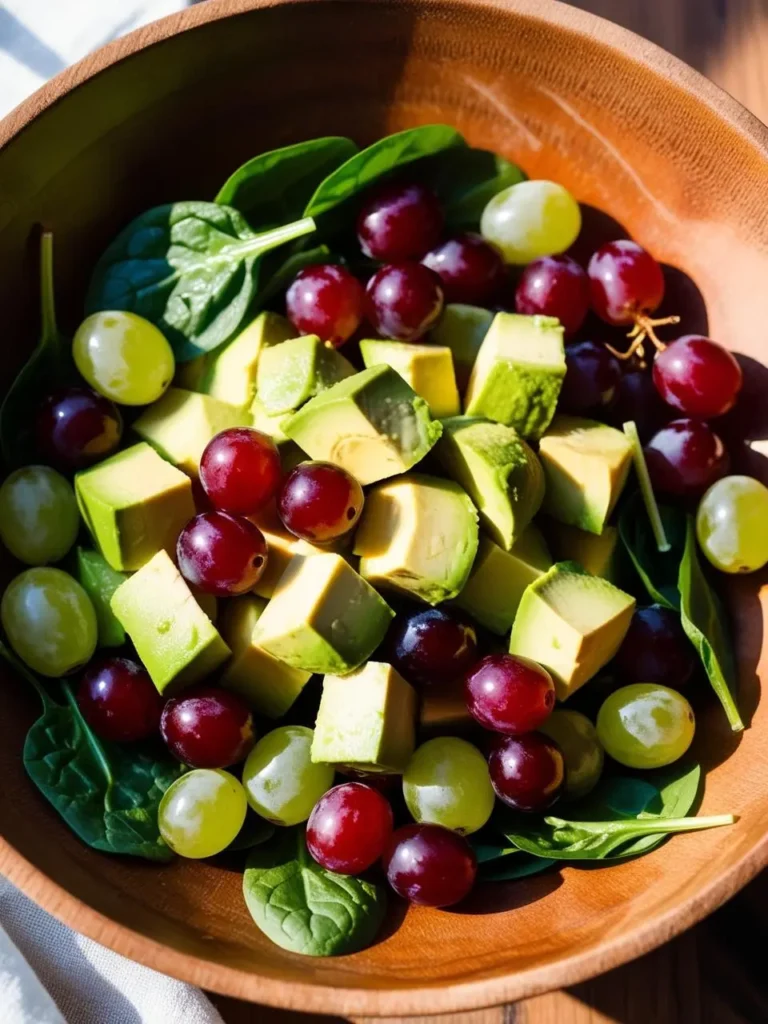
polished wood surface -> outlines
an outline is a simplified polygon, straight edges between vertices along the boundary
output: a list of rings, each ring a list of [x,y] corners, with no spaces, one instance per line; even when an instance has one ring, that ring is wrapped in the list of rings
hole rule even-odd
[[[756,443],[764,438],[764,294],[768,271],[768,131],[705,80],[654,47],[577,10],[539,0],[368,0],[288,2],[217,0],[112,44],[55,81],[0,125],[0,293],[5,339],[0,381],[8,382],[36,330],[33,254],[27,243],[30,223],[42,220],[57,228],[58,276],[66,325],[76,324],[88,267],[117,226],[149,204],[179,197],[179,180],[189,196],[210,196],[232,166],[255,151],[315,133],[348,133],[363,141],[393,129],[436,120],[452,121],[474,141],[519,159],[530,174],[560,179],[582,200],[617,219],[593,218],[596,232],[628,231],[670,265],[671,298],[687,319],[751,358],[747,407]],[[410,912],[365,953],[330,961],[311,961],[282,953],[258,935],[242,904],[239,875],[218,864],[178,863],[162,869],[96,855],[70,836],[25,780],[19,757],[24,728],[38,712],[26,688],[5,675],[0,757],[4,785],[0,800],[0,868],[37,900],[79,930],[136,959],[223,993],[283,1007],[361,1016],[422,1014],[500,1004],[578,982],[647,952],[699,920],[743,886],[768,860],[768,711],[758,703],[764,609],[760,581],[748,580],[733,588],[731,606],[737,618],[742,700],[753,727],[739,739],[727,733],[717,710],[700,718],[699,756],[710,769],[703,810],[736,812],[741,821],[730,830],[686,836],[646,858],[596,873],[577,868],[479,892],[466,912]],[[518,1009],[460,1016],[469,1021],[512,1021]],[[656,952],[640,992],[665,972]],[[559,1014],[551,996],[539,996],[541,1013]],[[764,474],[759,448],[750,465]],[[659,17],[669,18],[673,0],[667,0]]]

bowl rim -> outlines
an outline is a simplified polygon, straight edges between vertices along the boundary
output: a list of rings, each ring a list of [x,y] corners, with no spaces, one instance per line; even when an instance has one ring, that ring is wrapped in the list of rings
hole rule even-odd
[[[75,897],[27,859],[0,835],[0,871],[30,898],[69,927],[131,959],[179,979],[222,994],[280,1008],[310,1012],[383,1016],[450,1013],[509,1003],[586,980],[647,953],[697,923],[741,889],[768,864],[768,828],[763,838],[708,886],[687,898],[681,905],[641,923],[621,937],[606,935],[598,945],[572,956],[513,974],[448,984],[439,981],[396,989],[336,988],[309,982],[294,982],[234,968],[176,950],[108,917]],[[677,57],[635,33],[601,17],[554,0],[374,0],[383,4],[426,7],[433,9],[470,6],[507,11],[599,42],[665,79],[710,108],[768,161],[768,127],[726,92]],[[327,2],[323,0],[220,0],[216,3],[196,4],[138,29],[102,47],[57,75],[0,120],[0,148],[4,147],[32,121],[75,88],[129,56],[189,30],[255,10],[283,6]]]

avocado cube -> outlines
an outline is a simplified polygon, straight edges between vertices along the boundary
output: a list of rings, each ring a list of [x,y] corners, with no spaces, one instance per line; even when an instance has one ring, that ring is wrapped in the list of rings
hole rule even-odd
[[[512,630],[509,649],[510,653],[535,660],[549,671],[555,683],[557,698],[563,701],[591,678],[614,657],[629,627],[635,607],[635,600],[608,581],[588,574],[575,562],[558,563],[531,584],[523,595]]]
[[[207,395],[171,386],[161,398],[146,409],[133,424],[134,431],[157,450],[161,456],[193,478],[198,476],[200,459],[207,444],[220,431],[234,427],[250,425],[251,421],[250,413],[244,409],[229,405]]]
[[[437,345],[448,347],[452,353],[457,384],[461,394],[465,391],[480,348],[493,320],[493,314],[485,308],[464,304],[447,304],[438,322],[429,334],[429,341]]]
[[[601,534],[624,486],[632,463],[632,445],[623,432],[594,420],[558,415],[541,441],[539,452],[546,480],[546,491],[542,509],[558,521],[595,534]]]
[[[239,334],[230,342],[210,357],[210,364],[199,388],[212,397],[235,407],[249,407],[256,394],[257,365],[261,354],[265,349],[296,337],[296,331],[287,319],[274,312],[262,312]]]
[[[276,658],[295,668],[310,672],[345,674],[354,670],[371,655],[383,639],[394,613],[370,585],[339,554],[319,552],[310,554],[296,553],[276,586],[272,598],[260,618],[254,634],[254,642]]]
[[[552,560],[542,535],[534,524],[530,524],[508,552],[481,534],[477,554],[470,576],[454,603],[491,632],[501,635],[508,633],[515,619],[523,594],[528,586],[552,566]]]
[[[443,435],[436,448],[437,456],[449,476],[465,489],[478,508],[481,524],[499,545],[508,551],[539,509],[544,498],[544,475],[538,458],[514,428],[482,418],[454,417],[443,421]]]
[[[465,397],[465,413],[470,416],[481,416],[514,427],[524,439],[539,439],[553,419],[566,368],[562,326],[556,318],[505,313],[498,313],[486,335],[475,362]]]
[[[140,658],[160,693],[170,695],[203,679],[229,658],[230,651],[166,552],[161,550],[143,567],[126,580],[115,592],[111,600],[112,610],[132,641]]]
[[[221,685],[240,694],[256,712],[272,719],[280,718],[288,711],[311,677],[311,672],[294,668],[275,658],[253,641],[259,619],[267,606],[267,601],[255,596],[248,595],[228,601],[222,615],[219,631],[232,652],[232,657],[220,679]]]
[[[121,647],[126,641],[125,631],[113,613],[110,604],[111,598],[115,591],[127,578],[124,574],[113,570],[102,556],[97,551],[89,550],[77,547],[77,579],[90,598],[96,613],[99,647]]]
[[[418,344],[405,342],[372,340],[360,340],[360,349],[365,366],[388,365],[394,369],[428,405],[431,415],[436,418],[455,416],[460,412],[460,403],[454,370],[452,354],[449,348],[432,344]]]
[[[360,574],[374,585],[390,588],[433,605],[457,596],[465,585],[477,551],[478,541],[477,511],[465,491],[455,483],[426,475],[411,474],[377,486],[368,493],[355,539],[354,553],[360,557]]]
[[[417,700],[415,691],[391,665],[371,661],[346,676],[326,675],[312,741],[311,758],[313,762],[349,765],[362,770],[403,773],[414,749]]]
[[[138,570],[160,550],[175,552],[177,538],[181,530],[195,514],[190,478],[165,461],[147,443],[139,443],[76,475],[75,490],[81,514],[101,553],[112,569],[119,571]]]
[[[547,519],[545,526],[548,541],[557,560],[577,562],[586,571],[593,575],[615,582],[619,543],[618,528],[606,524],[600,536],[553,520]]]
[[[339,351],[325,344],[314,334],[285,341],[262,351],[257,368],[257,396],[269,416],[291,412],[297,409],[314,396],[355,373],[354,367]]]
[[[335,385],[310,401],[285,424],[285,432],[313,459],[330,461],[344,468],[365,485],[406,472],[427,454],[440,436],[442,428],[431,416],[426,402],[391,367],[382,365],[369,368]]]

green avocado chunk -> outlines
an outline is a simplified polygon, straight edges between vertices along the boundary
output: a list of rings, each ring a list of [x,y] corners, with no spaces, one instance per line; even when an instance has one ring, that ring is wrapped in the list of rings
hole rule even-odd
[[[448,347],[452,353],[457,384],[461,394],[466,390],[477,355],[493,320],[493,314],[485,308],[464,304],[447,304],[438,322],[429,335],[429,341],[437,345]]]
[[[498,544],[508,551],[538,511],[544,498],[544,475],[538,458],[514,428],[482,418],[454,417],[442,421],[443,434],[436,448],[436,454],[448,475],[465,489],[477,507],[482,525]]]
[[[509,648],[510,653],[535,660],[549,671],[554,680],[558,699],[563,701],[591,678],[614,657],[628,629],[635,607],[635,599],[606,580],[588,574],[576,562],[558,563],[528,586],[523,595],[512,630]]]
[[[427,454],[440,436],[442,428],[430,415],[426,401],[417,395],[396,371],[384,364],[366,369],[340,382],[311,400],[284,425],[285,432],[313,459],[333,462],[350,472],[363,486],[407,471]]]
[[[99,552],[77,547],[77,579],[90,598],[96,613],[98,632],[98,647],[121,647],[126,641],[126,632],[111,610],[110,601],[115,591],[126,579],[126,575],[113,570]]]
[[[619,533],[616,527],[608,525],[604,526],[602,533],[597,535],[543,516],[545,521],[544,528],[548,541],[557,560],[577,562],[590,574],[615,582],[617,557],[619,548]]]
[[[258,399],[268,415],[273,416],[294,411],[314,396],[355,373],[354,368],[344,356],[335,349],[322,343],[316,335],[308,335],[286,341],[263,350],[259,358],[256,376]]]
[[[210,364],[202,380],[200,390],[221,401],[237,407],[249,407],[255,396],[258,361],[263,350],[296,337],[296,331],[286,318],[276,313],[267,311],[261,313],[234,339],[210,357]]]
[[[478,353],[465,396],[465,413],[470,416],[481,416],[514,427],[524,439],[539,439],[553,419],[566,368],[562,326],[556,318],[541,316],[526,316],[501,312],[496,315]]]
[[[452,354],[449,348],[432,344],[419,344],[408,342],[373,340],[360,340],[360,350],[366,367],[384,364],[389,365],[400,374],[419,396],[427,402],[432,416],[439,418],[457,415],[461,409],[454,371]]]

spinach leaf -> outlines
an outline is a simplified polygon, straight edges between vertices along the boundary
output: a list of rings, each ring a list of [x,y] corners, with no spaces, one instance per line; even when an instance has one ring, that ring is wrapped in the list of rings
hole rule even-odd
[[[726,613],[702,571],[697,552],[697,545],[693,518],[689,516],[683,557],[679,569],[679,589],[681,597],[681,618],[684,631],[698,652],[711,685],[725,712],[732,731],[740,731],[745,728],[731,688],[731,681],[735,679],[735,670],[730,642],[727,634]]]
[[[304,829],[279,829],[274,840],[253,850],[248,859],[243,882],[244,897],[249,911],[258,927],[281,948],[306,955],[323,956],[351,953],[364,947],[375,937],[385,912],[385,888],[362,878],[335,874],[324,869],[312,859],[307,850]]]
[[[268,227],[291,222],[299,217],[319,184],[331,173],[358,152],[358,147],[349,139],[341,137],[326,137],[311,140],[264,153],[245,163],[232,174],[217,194],[215,203],[233,207],[245,216],[252,228],[262,230]]]
[[[620,537],[636,570],[653,601],[676,611],[680,608],[680,595],[678,589],[678,573],[685,545],[686,531],[685,514],[682,510],[668,506],[659,506],[659,512],[670,548],[668,552],[659,552],[653,531],[641,495],[637,491],[626,503],[621,512],[618,525]]]
[[[101,310],[127,310],[145,317],[160,328],[173,346],[177,361],[186,361],[226,343],[239,331],[252,312],[258,289],[261,257],[268,251],[314,231],[314,223],[310,217],[255,235],[241,214],[229,207],[205,202],[181,202],[150,209],[130,223],[103,253],[93,273],[86,304],[89,312]]]
[[[474,852],[479,865],[498,860],[504,857],[518,852],[516,847],[511,846],[507,841],[501,841],[485,836],[479,839],[472,835],[468,837],[468,841]]]
[[[428,175],[429,182],[441,201],[448,226],[455,229],[478,229],[483,210],[489,200],[499,192],[526,179],[526,175],[519,167],[493,152],[474,148],[458,148],[436,158],[434,172]]]
[[[247,850],[266,842],[274,836],[276,829],[274,825],[259,816],[254,812],[249,810],[245,821],[239,833],[227,848],[227,852]]]
[[[35,460],[35,448],[32,434],[33,419],[38,405],[50,391],[67,383],[73,372],[69,345],[58,331],[55,312],[53,266],[53,234],[46,231],[40,235],[41,336],[36,348],[13,382],[0,407],[0,443],[4,462],[9,470]]]
[[[456,130],[447,125],[435,124],[410,129],[385,137],[352,157],[334,171],[319,185],[304,211],[306,217],[317,217],[326,213],[358,194],[389,173],[423,158],[453,147],[465,147],[464,139]]]
[[[30,728],[24,745],[23,758],[27,773],[43,795],[80,839],[93,848],[107,852],[138,856],[155,861],[167,861],[174,855],[160,835],[157,823],[157,812],[162,795],[171,783],[183,773],[183,767],[166,757],[158,757],[138,746],[125,749],[98,739],[84,720],[68,683],[61,683],[67,704],[61,705],[54,701],[40,683],[1,641],[0,654],[13,669],[33,685],[43,703],[43,714]]]
[[[495,882],[506,881],[531,876],[544,871],[556,863],[555,859],[524,853],[518,849],[513,856],[507,855],[487,865],[481,865],[478,875],[478,881]]]

